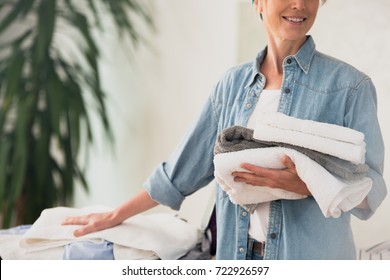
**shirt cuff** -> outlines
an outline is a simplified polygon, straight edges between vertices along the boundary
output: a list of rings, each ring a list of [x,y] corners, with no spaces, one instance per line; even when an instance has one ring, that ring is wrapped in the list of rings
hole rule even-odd
[[[185,198],[180,192],[176,186],[171,182],[171,180],[166,173],[164,169],[164,162],[157,167],[144,184],[144,187],[151,197],[154,200],[160,204],[167,206],[175,210],[179,210],[181,205]]]

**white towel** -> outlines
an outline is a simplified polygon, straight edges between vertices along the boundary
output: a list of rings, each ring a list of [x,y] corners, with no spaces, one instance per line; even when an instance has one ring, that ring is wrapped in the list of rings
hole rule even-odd
[[[5,260],[62,260],[64,251],[62,247],[55,247],[47,249],[47,250],[31,252],[24,248],[21,248],[19,244],[22,237],[22,235],[18,235],[14,234],[14,235],[9,234],[5,235],[1,234],[0,237],[0,256]]]
[[[217,154],[214,159],[215,171],[216,180],[220,183],[222,188],[226,191],[230,199],[233,203],[243,205],[264,202],[268,199],[273,200],[278,196],[283,199],[297,199],[305,197],[282,190],[276,189],[270,189],[273,191],[267,194],[270,188],[262,186],[253,186],[240,182],[235,182],[234,178],[231,174],[235,171],[246,171],[240,167],[240,163],[248,163],[266,168],[279,169],[286,168],[282,163],[282,159],[285,155],[289,156],[294,163],[299,176],[306,184],[309,190],[318,204],[322,212],[325,217],[339,217],[342,213],[350,210],[359,205],[366,196],[372,187],[372,183],[371,179],[366,177],[360,180],[354,181],[345,181],[334,176],[321,166],[306,156],[294,150],[280,147],[273,147],[271,148],[250,149],[234,152]]]
[[[337,125],[326,123],[309,120],[304,120],[289,116],[279,112],[274,113],[270,113],[264,112],[259,115],[257,122],[274,127],[288,130],[292,130],[327,138],[328,138],[345,142],[360,145],[364,142],[364,134],[360,132],[353,129]]]
[[[291,144],[320,152],[340,158],[357,164],[361,164],[365,162],[365,149],[364,134],[352,129],[336,125],[308,120],[304,120],[292,117],[279,113],[264,113],[259,116],[254,131],[253,137],[258,140],[279,142]]]
[[[131,254],[134,259],[139,258],[141,259],[146,256],[149,258],[155,253],[162,259],[168,260],[173,259],[177,259],[184,255],[191,249],[195,247],[200,237],[200,231],[195,227],[170,214],[165,213],[161,213],[146,215],[137,215],[128,219],[118,226],[76,238],[73,234],[74,230],[79,227],[74,225],[66,226],[61,225],[65,218],[71,216],[77,216],[95,212],[104,212],[112,209],[97,206],[78,209],[74,208],[60,207],[52,208],[44,210],[38,219],[24,235],[20,242],[20,246],[30,252],[44,250],[65,245],[80,240],[86,240],[94,242],[110,241],[114,243],[114,255],[115,259],[127,259],[129,255],[122,247],[132,248]],[[145,251],[137,255],[137,250]]]
[[[227,192],[231,200],[235,204],[244,205],[261,203],[281,199],[285,199],[294,200],[308,197],[305,195],[301,195],[296,193],[281,189],[264,186],[254,186],[242,183],[234,182],[233,177],[225,174],[226,170],[220,170],[221,161],[225,160],[223,156],[217,156],[215,160],[215,164],[216,166],[214,174],[217,181],[225,192]],[[244,170],[239,168],[232,171],[229,168],[230,173],[237,170]]]

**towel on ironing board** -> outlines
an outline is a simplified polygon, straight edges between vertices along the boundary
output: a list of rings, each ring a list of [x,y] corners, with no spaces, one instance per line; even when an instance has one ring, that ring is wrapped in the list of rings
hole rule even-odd
[[[20,241],[20,247],[30,252],[39,251],[64,246],[73,242],[82,241],[101,242],[105,240],[114,243],[114,253],[115,259],[128,259],[129,255],[134,259],[140,258],[141,259],[153,257],[153,254],[162,259],[177,259],[184,255],[191,249],[195,247],[200,237],[200,231],[194,226],[170,214],[164,213],[159,213],[147,215],[137,215],[128,219],[121,224],[115,227],[92,233],[77,238],[73,235],[73,231],[80,226],[70,225],[65,226],[61,225],[65,218],[71,216],[77,216],[95,212],[105,212],[111,210],[110,208],[93,206],[79,209],[75,208],[61,207],[46,209],[42,211],[41,215],[28,231],[25,233]]]

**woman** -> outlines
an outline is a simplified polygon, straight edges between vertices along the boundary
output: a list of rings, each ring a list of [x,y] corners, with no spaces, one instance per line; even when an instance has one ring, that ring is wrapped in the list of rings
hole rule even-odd
[[[324,217],[304,182],[298,176],[293,162],[288,157],[284,157],[285,170],[273,170],[247,164],[241,165],[248,172],[237,172],[232,174],[237,182],[245,182],[252,185],[264,185],[310,196],[308,198],[296,200],[280,200],[259,204],[254,212],[250,213],[241,207],[231,203],[226,193],[217,187],[216,205],[218,238],[217,259],[355,259],[355,251],[350,222],[351,213],[361,219],[368,219],[384,199],[386,191],[383,175],[384,148],[376,113],[376,93],[371,80],[364,74],[344,63],[316,51],[313,38],[306,35],[314,23],[320,4],[320,0],[254,0],[254,8],[261,17],[267,33],[268,45],[257,57],[254,63],[244,64],[228,70],[215,87],[201,114],[171,158],[157,167],[145,184],[145,189],[126,203],[109,213],[68,218],[64,223],[84,225],[73,233],[77,236],[117,225],[128,218],[162,203],[178,210],[184,198],[214,180],[213,149],[217,136],[223,129],[236,125],[252,127],[257,114],[263,111],[277,111],[293,117],[329,123],[348,127],[365,133],[367,146],[366,162],[369,167],[368,175],[373,181],[373,188],[361,205],[336,219]],[[270,105],[264,106],[265,97]]]

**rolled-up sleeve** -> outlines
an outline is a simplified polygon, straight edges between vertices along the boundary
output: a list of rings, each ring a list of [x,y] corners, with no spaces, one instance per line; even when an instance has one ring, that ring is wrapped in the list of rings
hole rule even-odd
[[[377,116],[377,100],[375,88],[371,80],[366,76],[357,87],[351,92],[345,116],[345,121],[347,126],[362,132],[365,134],[366,150],[366,164],[370,167],[367,176],[371,178],[373,182],[373,186],[367,198],[369,209],[365,209],[355,208],[350,212],[360,219],[365,220],[372,216],[383,201],[387,194],[386,186],[383,175],[384,165],[384,144]]]
[[[198,117],[192,125],[181,142],[168,160],[157,166],[144,184],[145,189],[154,200],[175,210],[179,209],[185,197],[191,194],[210,183],[214,179],[213,150],[217,134],[218,125],[214,107],[212,101],[212,95],[207,101]]]

